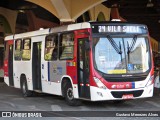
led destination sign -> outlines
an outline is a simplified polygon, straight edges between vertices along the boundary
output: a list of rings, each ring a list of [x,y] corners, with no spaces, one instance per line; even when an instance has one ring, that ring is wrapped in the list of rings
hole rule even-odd
[[[126,26],[128,25],[93,25],[92,28],[92,32],[95,33],[131,33],[129,34],[134,33],[147,33],[147,28],[144,26],[130,25]]]
[[[98,26],[98,31],[101,32],[125,32],[130,33],[134,32],[135,33],[139,33],[140,31],[139,27],[137,26]]]

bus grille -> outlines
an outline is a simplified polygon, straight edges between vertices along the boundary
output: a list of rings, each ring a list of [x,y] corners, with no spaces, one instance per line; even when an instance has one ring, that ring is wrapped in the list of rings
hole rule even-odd
[[[133,94],[134,97],[138,97],[142,95],[143,91],[144,90],[139,90],[135,91],[115,91],[117,92],[113,91],[110,93],[112,94],[114,98],[122,98],[123,95],[132,94]]]
[[[147,76],[141,76],[139,77],[113,77],[107,78],[109,77],[104,77],[106,81],[111,82],[130,82],[141,81],[145,80]]]

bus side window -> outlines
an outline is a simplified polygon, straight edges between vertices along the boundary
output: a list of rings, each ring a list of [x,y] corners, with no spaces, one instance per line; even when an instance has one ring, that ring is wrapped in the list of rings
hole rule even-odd
[[[74,51],[74,34],[72,33],[68,33],[66,34],[62,34],[61,36],[59,50],[60,48],[60,53],[59,51],[60,55],[60,59],[62,60],[73,59]]]
[[[56,35],[50,35],[46,37],[45,48],[45,60],[48,61],[57,60],[58,50],[57,51],[58,47],[57,49],[58,43],[58,36]]]
[[[23,45],[22,56],[22,60],[30,60],[31,58],[31,39],[29,38],[23,40]]]
[[[17,60],[21,60],[21,55],[22,51],[21,53],[22,44],[22,40],[20,39],[19,39],[15,41],[15,46],[14,59]]]

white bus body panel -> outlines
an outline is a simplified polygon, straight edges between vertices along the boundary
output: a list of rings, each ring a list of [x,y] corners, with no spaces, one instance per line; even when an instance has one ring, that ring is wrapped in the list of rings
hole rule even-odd
[[[14,85],[16,88],[20,88],[20,77],[23,73],[26,77],[28,88],[29,90],[33,90],[32,74],[32,48],[31,50],[31,59],[28,61],[13,61],[13,65],[14,65],[13,69],[14,73]],[[45,40],[45,34],[48,34],[49,33],[49,29],[43,29],[45,30],[41,30],[30,32],[20,34],[16,34],[14,37],[15,40],[18,39],[31,38],[31,46],[33,49],[33,42],[40,42]]]
[[[68,25],[68,26],[67,30],[71,30],[80,29],[91,28],[91,27],[90,23],[85,22],[83,23],[74,24]]]
[[[18,61],[14,61],[13,64],[14,65],[13,69],[14,73],[13,72],[14,76],[14,85],[16,88],[20,88],[20,78],[23,73],[26,77],[27,83],[28,84],[28,88],[29,90],[33,90],[32,83],[32,67],[31,60],[29,61],[20,61],[22,62]]]
[[[42,85],[42,90],[43,92],[57,95],[61,95],[61,83],[60,81],[62,80],[60,80],[62,76],[61,74],[61,76],[57,75],[57,66],[60,66],[64,64],[61,62],[55,61],[49,62],[51,61],[44,61],[44,59],[41,61],[43,61],[42,64],[43,68],[41,70],[42,75],[41,73]],[[55,70],[55,74],[54,72]]]
[[[42,29],[44,30],[40,30],[29,32],[18,34],[17,33],[14,37],[14,39],[18,39],[31,37],[38,36],[42,36],[50,33],[49,32],[50,29]]]
[[[91,27],[90,23],[86,22],[82,23],[72,24],[71,25],[65,26],[56,27],[51,29],[50,32],[50,33],[54,33],[66,31],[69,31],[81,29],[91,28]]]
[[[46,93],[57,95],[61,95],[61,83],[52,82],[48,81],[42,81],[42,90],[45,94]]]
[[[111,90],[107,89],[105,90],[101,88],[91,86],[90,88],[91,94],[91,101],[98,101],[113,100],[124,100],[121,98],[114,98],[111,93],[111,91],[119,91],[117,92],[122,91],[131,91],[142,90],[144,91],[142,95],[138,97],[134,97],[133,99],[139,98],[152,97],[153,95],[153,84],[144,88],[134,89],[125,89],[121,90],[123,89]]]

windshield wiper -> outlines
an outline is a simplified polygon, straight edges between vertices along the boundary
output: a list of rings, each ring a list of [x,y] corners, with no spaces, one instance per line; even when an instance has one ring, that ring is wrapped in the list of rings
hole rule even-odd
[[[122,54],[121,47],[120,41],[119,43],[119,47],[114,40],[108,35],[106,36],[111,44],[118,54]]]
[[[133,35],[135,36],[133,37],[131,45],[130,46],[127,40],[127,47],[128,49],[127,54],[129,54],[132,50],[134,47],[137,40],[137,35]]]

